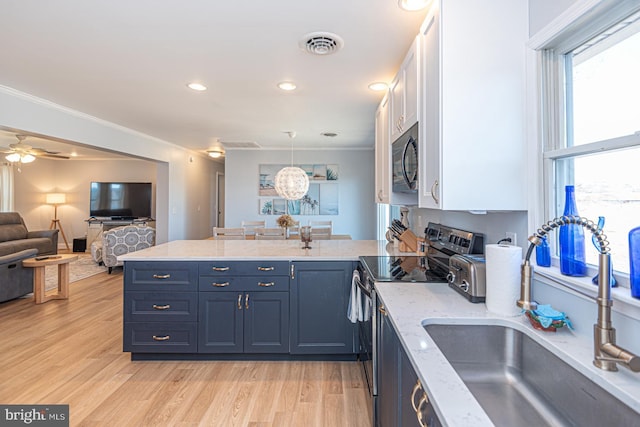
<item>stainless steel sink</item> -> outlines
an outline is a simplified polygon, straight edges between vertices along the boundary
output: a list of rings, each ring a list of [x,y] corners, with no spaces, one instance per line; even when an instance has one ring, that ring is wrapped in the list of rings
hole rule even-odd
[[[492,421],[496,426],[631,426],[640,424],[639,414],[522,332],[508,327],[493,325],[428,324],[424,327]]]

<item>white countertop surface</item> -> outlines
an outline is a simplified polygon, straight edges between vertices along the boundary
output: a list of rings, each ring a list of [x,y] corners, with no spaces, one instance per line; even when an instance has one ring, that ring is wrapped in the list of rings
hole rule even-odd
[[[303,242],[295,240],[179,240],[162,244],[138,251],[119,256],[118,259],[124,261],[201,261],[221,259],[230,260],[244,260],[261,259],[302,261],[300,260],[327,261],[357,261],[360,256],[374,256],[394,254],[402,254],[391,244],[386,241],[368,240],[324,240],[312,241],[310,245],[312,249],[302,249]]]
[[[640,413],[640,373],[634,373],[621,366],[618,372],[606,372],[593,366],[593,340],[578,336],[566,327],[554,332],[535,331],[525,316],[509,317],[499,316],[488,312],[484,303],[472,304],[446,284],[402,283],[377,283],[376,285],[377,292],[399,336],[401,342],[419,376],[424,388],[433,401],[436,412],[445,426],[489,426],[493,424],[422,326],[430,323],[487,324],[507,326],[524,332],[603,388]]]

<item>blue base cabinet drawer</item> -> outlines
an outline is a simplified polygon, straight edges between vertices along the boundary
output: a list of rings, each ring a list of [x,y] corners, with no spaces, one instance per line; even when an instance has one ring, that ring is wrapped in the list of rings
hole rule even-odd
[[[125,292],[124,303],[124,322],[196,322],[198,317],[198,294],[195,292],[152,292],[131,291]]]
[[[155,290],[197,291],[198,264],[194,262],[125,262],[124,267],[124,276],[125,290],[138,290],[142,291]]]
[[[248,275],[269,276],[288,276],[289,272],[289,261],[207,261],[199,263],[199,275],[206,275],[244,276]]]
[[[125,352],[148,353],[197,353],[197,330],[198,326],[197,322],[184,322],[178,323],[156,322],[145,323],[131,322],[124,325],[123,338],[124,344],[123,349]]]
[[[280,291],[289,292],[289,276],[284,276],[263,275],[249,276],[239,276],[235,277],[225,276],[213,276],[208,275],[199,277],[199,291],[203,292],[228,291]]]

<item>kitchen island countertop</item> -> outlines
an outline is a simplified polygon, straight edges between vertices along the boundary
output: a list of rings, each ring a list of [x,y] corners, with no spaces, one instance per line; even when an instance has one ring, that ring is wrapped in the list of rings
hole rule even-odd
[[[290,240],[178,240],[157,245],[149,248],[118,256],[120,261],[189,261],[226,260],[278,260],[301,261],[307,260],[314,261],[357,261],[360,256],[409,255],[415,255],[415,253],[402,253],[388,241],[366,240],[317,240],[310,243],[311,249],[302,249],[303,242]]]

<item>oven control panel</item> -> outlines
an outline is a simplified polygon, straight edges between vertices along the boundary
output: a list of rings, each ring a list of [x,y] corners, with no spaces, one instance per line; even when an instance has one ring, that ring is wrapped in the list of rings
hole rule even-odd
[[[450,227],[435,223],[429,222],[425,232],[426,240],[429,245],[438,250],[447,253],[451,255],[456,254],[484,254],[484,239],[483,234],[471,232]]]

